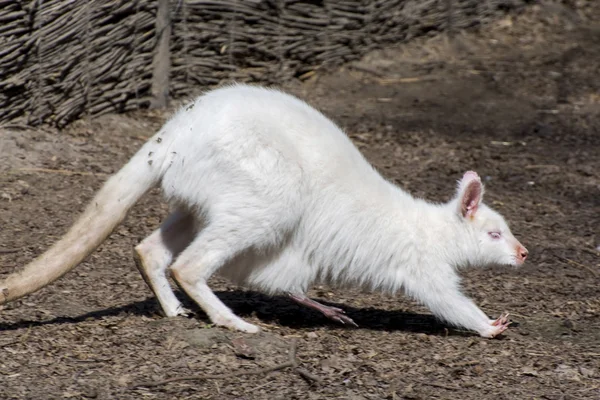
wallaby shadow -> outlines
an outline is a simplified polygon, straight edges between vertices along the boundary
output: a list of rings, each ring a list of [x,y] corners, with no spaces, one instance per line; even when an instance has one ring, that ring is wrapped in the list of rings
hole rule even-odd
[[[234,290],[215,292],[218,297],[236,314],[242,317],[254,316],[263,322],[271,324],[277,324],[295,329],[311,329],[323,327],[339,330],[353,330],[357,329],[389,331],[401,331],[427,334],[432,335],[473,336],[477,334],[454,329],[442,323],[431,315],[422,314],[397,310],[384,310],[373,308],[357,308],[350,305],[318,300],[323,304],[340,308],[358,324],[358,328],[343,325],[330,320],[318,312],[297,304],[285,296],[269,296],[254,291]],[[40,326],[63,324],[75,324],[91,319],[98,320],[125,314],[141,316],[152,316],[160,312],[158,304],[154,297],[150,297],[145,300],[124,305],[86,313],[75,317],[61,316],[42,321],[37,320],[25,320],[9,323],[0,322],[0,331],[8,331]],[[179,291],[177,294],[187,308],[195,312],[194,317],[209,322],[207,316],[189,298]]]
[[[112,317],[120,315],[127,314],[142,316],[150,316],[156,313],[157,309],[156,300],[152,297],[144,300],[117,307],[112,307],[100,310],[88,312],[74,317],[68,316],[59,316],[46,320],[23,320],[11,323],[7,322],[0,322],[0,332],[23,329],[34,327],[50,325],[71,324],[80,323],[89,319],[96,320],[100,320],[107,317]]]
[[[384,310],[371,307],[367,308],[358,308],[348,304],[343,304],[317,299],[322,304],[343,309],[348,317],[352,318],[359,328],[341,324],[328,319],[319,312],[297,304],[285,296],[269,296],[256,292],[235,290],[226,292],[217,292],[218,297],[240,317],[254,316],[266,323],[277,324],[295,329],[311,329],[323,327],[339,330],[353,330],[357,329],[389,331],[401,331],[427,334],[432,335],[449,335],[472,336],[476,334],[451,328],[431,315],[397,310]]]

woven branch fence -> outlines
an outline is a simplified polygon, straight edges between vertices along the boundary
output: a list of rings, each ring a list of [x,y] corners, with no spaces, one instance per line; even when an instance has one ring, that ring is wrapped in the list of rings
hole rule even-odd
[[[358,58],[366,52],[383,45],[408,40],[413,37],[447,29],[461,29],[480,24],[532,1],[524,0],[169,0],[102,0],[86,1],[64,0],[40,0],[26,1],[0,0],[0,123],[49,124],[63,126],[82,116],[125,111],[161,104],[160,97],[181,98],[230,80],[271,84],[309,75],[320,68],[338,65]]]

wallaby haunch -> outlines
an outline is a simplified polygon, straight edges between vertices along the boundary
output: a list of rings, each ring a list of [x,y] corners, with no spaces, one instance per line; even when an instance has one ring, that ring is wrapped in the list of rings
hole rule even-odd
[[[492,320],[461,292],[456,268],[475,265],[521,265],[529,253],[511,233],[503,217],[482,203],[483,185],[476,172],[467,171],[459,182],[455,198],[444,204],[434,204],[415,198],[383,178],[366,160],[340,128],[305,102],[276,90],[236,84],[206,93],[176,113],[102,188],[67,234],[48,250],[17,273],[0,282],[0,303],[5,303],[42,288],[68,272],[99,246],[123,219],[130,208],[150,189],[159,184],[174,211],[161,226],[136,247],[136,262],[143,277],[156,296],[166,317],[186,313],[170,286],[166,273],[169,268],[178,285],[204,310],[214,324],[252,333],[260,329],[238,317],[215,296],[206,281],[216,271],[238,284],[270,294],[283,294],[342,323],[355,324],[342,310],[317,303],[304,295],[313,283],[320,282],[337,286],[353,286],[393,293],[400,290],[426,305],[436,316],[453,325],[473,330],[485,337],[494,337],[509,327],[507,315]]]

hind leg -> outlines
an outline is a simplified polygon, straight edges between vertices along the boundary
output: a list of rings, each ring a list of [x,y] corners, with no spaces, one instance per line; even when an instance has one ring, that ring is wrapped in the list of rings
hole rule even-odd
[[[176,297],[166,276],[166,270],[176,256],[193,240],[194,232],[194,219],[186,213],[176,211],[163,222],[159,228],[135,247],[134,256],[137,268],[157,299],[165,316],[170,317],[178,315],[186,315],[190,312],[185,309]]]
[[[241,224],[236,221],[224,220],[220,219],[209,224],[180,255],[171,267],[172,275],[189,296],[201,307],[215,325],[223,326],[232,329],[252,333],[259,332],[259,327],[246,322],[234,314],[213,292],[207,285],[207,281],[212,274],[246,250],[265,247],[271,241],[255,231],[265,227],[258,224],[254,225],[248,222]]]

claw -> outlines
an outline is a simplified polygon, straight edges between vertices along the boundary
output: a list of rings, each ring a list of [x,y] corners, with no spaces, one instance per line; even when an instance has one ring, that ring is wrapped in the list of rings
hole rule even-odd
[[[504,313],[506,314],[503,314],[496,320],[491,324],[494,326],[503,325],[507,324],[509,315],[509,313]]]
[[[326,306],[308,298],[302,295],[291,295],[290,293],[289,297],[298,303],[308,307],[316,310],[320,312],[328,318],[344,325],[348,324],[355,327],[359,326],[349,317],[345,315],[345,311],[341,309],[336,307]]]
[[[321,311],[325,316],[331,319],[344,325],[348,324],[355,327],[359,327],[350,317],[346,316],[344,311],[334,307],[330,307],[332,308],[326,309]]]
[[[510,322],[508,318],[509,314],[505,313],[505,314],[501,315],[498,319],[492,322],[491,325],[496,328],[490,333],[488,337],[493,338],[497,336],[507,330],[510,324]]]

